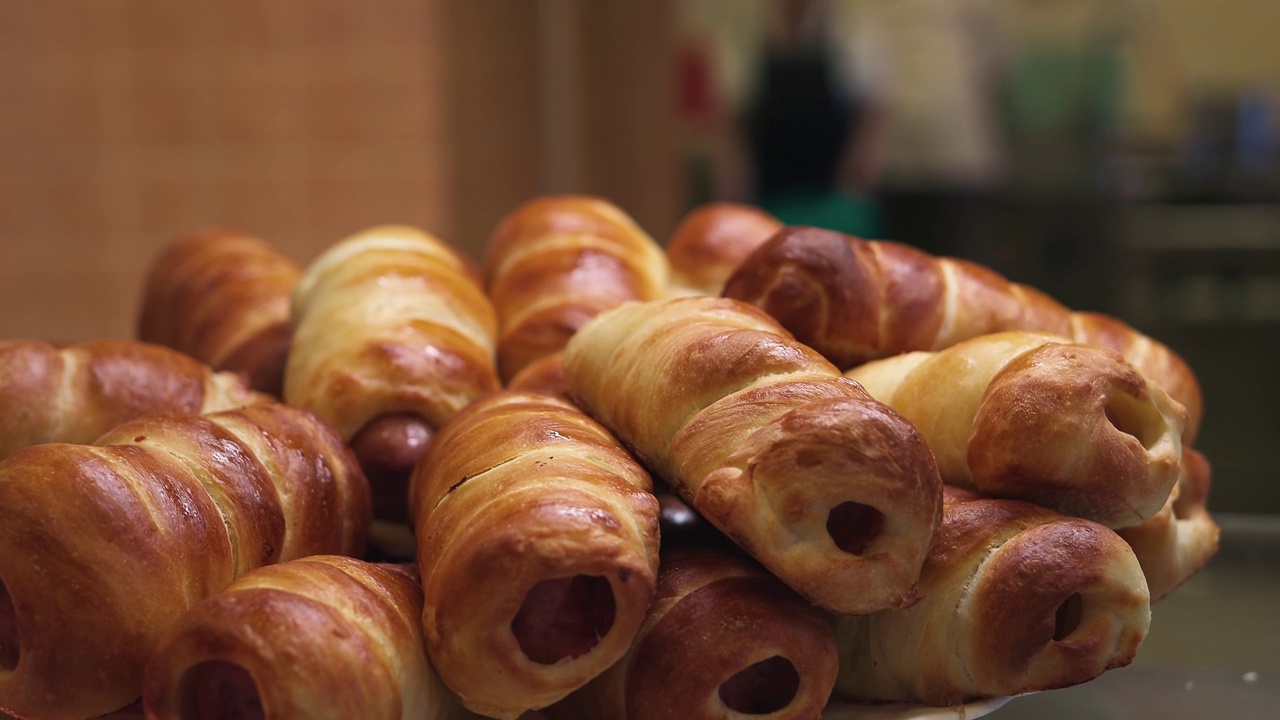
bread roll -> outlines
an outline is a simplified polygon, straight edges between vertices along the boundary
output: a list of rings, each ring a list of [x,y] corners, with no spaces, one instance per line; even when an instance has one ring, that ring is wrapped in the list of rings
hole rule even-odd
[[[845,373],[918,427],[933,452],[945,483],[971,487],[988,496],[1022,499],[1115,528],[1136,525],[1157,512],[1166,501],[1181,471],[1181,436],[1185,414],[1182,407],[1113,349],[1067,342],[1065,338],[1026,332],[1004,332],[973,338],[937,352],[914,352],[864,364]]]
[[[955,705],[982,698],[1057,688],[1084,682],[1132,660],[1150,625],[1149,593],[1139,565],[1128,545],[1114,532],[1092,521],[1067,517],[1025,502],[994,499],[965,499],[965,491],[947,499],[943,519],[920,578],[921,601],[909,609],[835,619],[841,660],[835,695],[847,699],[919,702],[938,706]]]
[[[26,448],[0,463],[0,605],[13,607],[9,621],[0,621],[0,709],[24,716],[54,719],[90,717],[121,708],[141,695],[144,666],[165,631],[189,606],[221,590],[236,577],[263,565],[318,553],[357,554],[363,551],[370,515],[368,484],[338,435],[305,411],[281,405],[266,405],[207,415],[151,415],[120,425],[91,445],[47,444]]]
[[[726,720],[748,716],[776,718],[817,718],[831,693],[838,667],[834,633],[824,614],[754,563],[723,552],[704,549],[664,549],[656,596],[632,647],[623,659],[553,710],[557,718],[580,720]]]
[[[469,709],[494,717],[510,718],[554,703],[614,663],[628,648],[652,598],[658,561],[658,507],[649,476],[605,430],[567,402],[548,394],[505,390],[475,402],[442,428],[412,479],[418,556],[425,592],[423,631],[432,663]]]
[[[204,720],[258,718],[306,718],[310,720],[449,720],[473,717],[441,682],[426,658],[420,630],[422,590],[413,565],[377,565],[343,556],[314,556],[260,568],[237,579],[220,593],[193,606],[170,628],[146,668],[144,701],[148,717],[158,720],[198,717]]]
[[[838,613],[860,613],[908,605],[915,600],[915,583],[940,512],[941,485],[934,459],[916,429],[808,348],[793,340],[774,320],[744,303],[718,298],[692,297],[667,301],[624,305],[594,318],[571,339],[565,353],[564,374],[567,393],[629,447],[643,463],[722,531],[804,597]]]
[[[563,348],[568,338],[589,318],[624,301],[658,299],[666,293],[669,269],[661,249],[629,216],[608,201],[584,196],[549,196],[523,204],[501,221],[488,242],[485,259],[486,288],[493,300],[500,323],[498,354],[501,375],[507,382],[528,365]]]
[[[978,264],[952,258],[935,257],[903,244],[864,240],[830,231],[799,227],[779,232],[743,261],[725,285],[724,295],[760,306],[796,336],[843,369],[871,360],[911,351],[936,351],[977,336],[1008,330],[1045,332],[1115,349],[1165,389],[1188,412],[1183,438],[1190,445],[1197,435],[1202,415],[1201,389],[1191,368],[1171,349],[1115,319],[1096,313],[1075,313],[1036,289],[1013,282]]]
[[[464,258],[440,240],[417,229],[401,226],[382,226],[363,231],[329,248],[307,267],[296,288],[293,303],[294,339],[286,370],[285,401],[310,410],[335,427],[352,446],[374,490],[375,514],[374,543],[390,554],[408,557],[414,544],[408,532],[407,480],[435,430],[474,399],[500,387],[493,361],[496,324],[493,308]]]
[[[147,271],[138,322],[138,339],[182,351],[217,369],[245,374],[253,388],[279,397],[282,393],[283,376],[290,340],[290,296],[302,270],[295,262],[264,241],[241,232],[225,229],[208,229],[182,236],[165,247],[153,260]]]
[[[40,340],[0,340],[0,460],[29,445],[52,442],[89,443],[122,422],[155,412],[208,413],[269,401],[267,397],[251,391],[240,376],[230,373],[217,373],[195,359],[166,347],[129,340],[103,339],[60,348]]]
[[[1165,505],[1154,515],[1138,525],[1120,530],[1120,535],[1133,549],[1141,565],[1148,584],[1153,602],[1163,599],[1202,569],[1218,551],[1220,530],[1206,507],[1212,476],[1210,463],[1203,454],[1191,448],[1183,448],[1182,473]]]
[[[526,366],[512,378],[507,385],[508,389],[540,391],[556,395],[564,396],[563,358],[563,350],[544,357]]]
[[[728,202],[712,202],[696,208],[684,217],[669,240],[665,250],[671,270],[672,294],[720,296],[726,280],[744,259],[783,227],[782,223],[766,212],[753,206]]]

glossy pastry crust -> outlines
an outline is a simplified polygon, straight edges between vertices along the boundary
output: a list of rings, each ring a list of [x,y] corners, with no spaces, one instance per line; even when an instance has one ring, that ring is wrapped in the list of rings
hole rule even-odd
[[[672,295],[720,295],[726,280],[743,260],[783,227],[782,223],[767,212],[753,206],[730,202],[712,202],[694,209],[683,218],[666,245],[665,251],[671,270]]]
[[[368,485],[339,436],[307,412],[282,405],[265,405],[208,415],[152,415],[120,425],[93,445],[45,444],[27,448],[0,463],[0,582],[14,609],[15,638],[0,639],[0,647],[18,646],[0,668],[0,708],[17,714],[45,718],[83,718],[115,710],[134,700],[141,692],[143,667],[163,633],[190,605],[221,590],[236,577],[262,565],[317,553],[358,554],[363,552],[370,514]]]
[[[445,681],[472,710],[494,717],[515,718],[526,710],[547,707],[604,670],[626,652],[652,598],[658,562],[658,506],[648,474],[607,431],[565,400],[543,393],[510,390],[491,395],[470,406],[443,427],[415,473],[412,485],[419,564],[425,590],[423,632],[431,660]]]
[[[146,667],[144,701],[148,717],[166,720],[188,717],[183,708],[202,707],[205,718],[235,717],[237,708],[249,708],[271,718],[402,720],[439,720],[473,716],[463,711],[457,697],[445,688],[427,660],[420,632],[422,591],[414,566],[372,564],[344,556],[318,555],[260,568],[237,579],[217,595],[196,604],[173,625]]]
[[[294,338],[286,370],[285,401],[312,411],[336,428],[352,447],[373,488],[375,515],[372,543],[390,558],[411,558],[414,542],[409,532],[407,486],[413,469],[436,429],[477,398],[500,387],[494,362],[496,323],[494,311],[468,261],[438,238],[408,226],[382,226],[363,231],[330,247],[308,266],[295,290],[293,301]]]
[[[686,547],[664,550],[657,591],[644,622],[630,650],[624,658],[556,709],[556,717],[622,720],[656,720],[663,717],[696,720],[725,720],[749,714],[780,718],[817,718],[826,705],[836,678],[837,658],[834,631],[825,615],[750,560],[716,550]]]
[[[493,363],[496,323],[493,309],[460,254],[433,236],[408,226],[381,226],[358,233],[329,248],[307,267],[293,294],[294,339],[286,370],[285,401],[315,412],[349,440],[381,413],[413,412],[434,429],[479,396],[499,386]]]
[[[1064,516],[1021,501],[976,498],[963,492],[949,495],[941,525],[920,578],[921,602],[907,610],[836,619],[841,663],[836,695],[854,699],[911,701],[940,706],[960,704],[975,699],[1063,687],[1084,682],[1132,660],[1150,625],[1149,592],[1140,567],[1128,545],[1109,529],[1086,520]]]
[[[608,201],[592,197],[568,195],[543,197],[523,204],[502,220],[488,241],[484,263],[486,288],[496,308],[500,325],[498,353],[501,376],[508,381],[530,364],[561,349],[579,326],[600,312],[626,301],[659,299],[667,292],[668,266],[660,246],[623,211]]]
[[[516,390],[533,390],[563,396],[565,392],[563,368],[563,349],[538,360],[526,366],[510,380],[506,388]]]
[[[1192,448],[1183,448],[1182,473],[1165,505],[1154,515],[1139,525],[1120,530],[1120,535],[1133,548],[1147,579],[1153,602],[1163,599],[1205,567],[1219,549],[1220,530],[1206,507],[1212,478],[1211,465],[1205,455]]]
[[[155,257],[147,270],[137,329],[139,339],[173,348],[209,364],[212,368],[245,374],[255,389],[280,397],[290,338],[290,296],[301,272],[300,266],[265,241],[239,231],[218,228],[194,232],[174,240]]]
[[[1114,350],[1039,333],[1005,332],[977,337],[936,352],[916,352],[875,361],[853,368],[845,374],[918,427],[935,455],[944,482],[971,487],[989,496],[1028,500],[1063,513],[1090,519],[1114,528],[1134,526],[1157,512],[1167,499],[1181,471],[1184,410],[1157,385]]]
[[[564,372],[568,395],[620,438],[644,463],[711,522],[785,582],[813,602],[840,613],[863,613],[913,603],[916,578],[940,513],[941,486],[935,461],[917,430],[814,352],[791,338],[774,320],[748,305],[728,299],[693,297],[660,302],[630,304],[601,315],[579,331],[566,348]]]
[[[194,358],[162,346],[124,339],[103,339],[60,348],[40,340],[0,340],[0,460],[29,445],[52,442],[89,443],[122,422],[155,412],[208,413],[269,401],[267,397],[253,392],[237,374],[216,372]]]
[[[1013,283],[986,267],[959,259],[936,257],[900,243],[865,240],[817,228],[792,227],[778,233],[745,259],[726,283],[724,295],[756,305],[778,319],[789,331],[843,369],[872,360],[906,352],[939,350],[973,337],[1011,329],[1044,332],[1115,349],[1165,389],[1188,413],[1183,439],[1190,444],[1197,434],[1203,411],[1200,385],[1191,369],[1174,351],[1118,320],[1096,313],[1075,313],[1043,293],[1027,285]]]

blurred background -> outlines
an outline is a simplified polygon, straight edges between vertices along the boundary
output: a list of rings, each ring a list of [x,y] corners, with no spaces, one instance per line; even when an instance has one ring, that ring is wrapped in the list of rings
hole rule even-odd
[[[1115,314],[1180,351],[1199,373],[1208,405],[1200,445],[1218,473],[1211,508],[1280,512],[1280,455],[1275,451],[1280,401],[1280,203],[1278,199],[1280,60],[1269,31],[1280,26],[1280,3],[1230,0],[614,0],[365,0],[170,2],[163,0],[0,1],[0,304],[0,338],[39,337],[65,342],[131,334],[145,265],[163,244],[192,229],[219,224],[256,233],[304,263],[343,236],[377,223],[404,222],[427,228],[478,258],[497,220],[527,198],[557,192],[599,193],[626,209],[661,243],[689,208],[716,198],[758,203],[784,220],[908,242],[936,253],[973,258],[1076,307]]]

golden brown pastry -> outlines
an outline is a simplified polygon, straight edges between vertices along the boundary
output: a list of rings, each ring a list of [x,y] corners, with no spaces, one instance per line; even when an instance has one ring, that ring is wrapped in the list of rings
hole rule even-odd
[[[350,443],[373,487],[375,508],[374,544],[393,555],[409,557],[414,543],[407,530],[407,483],[413,468],[437,428],[474,399],[500,386],[494,365],[495,315],[466,261],[445,243],[419,230],[403,226],[381,226],[359,233],[329,248],[308,266],[297,286],[293,304],[294,339],[286,370],[285,401],[311,410],[333,426]]]
[[[688,213],[678,226],[668,242],[665,251],[671,270],[672,293],[676,295],[720,295],[726,280],[741,262],[774,234],[783,228],[782,223],[766,212],[750,205],[728,202],[713,202],[701,206]]]
[[[667,289],[668,267],[661,248],[626,213],[607,201],[583,196],[549,196],[523,204],[502,221],[488,241],[485,259],[486,286],[498,314],[500,329],[497,348],[501,377],[508,381],[529,364],[561,349],[578,327],[599,312],[629,300],[650,300],[662,297]]]
[[[1120,530],[1119,534],[1133,549],[1143,569],[1154,602],[1162,599],[1201,570],[1218,551],[1220,530],[1206,507],[1213,472],[1210,463],[1203,454],[1191,448],[1183,448],[1182,473],[1167,502],[1157,513],[1139,525]]]
[[[1134,553],[1115,532],[1090,521],[1064,516],[1022,501],[977,498],[962,490],[948,495],[941,524],[920,579],[921,601],[909,609],[836,619],[841,664],[835,695],[849,699],[908,701],[940,706],[960,704],[975,699],[1063,687],[1087,681],[1107,670],[1130,663],[1150,624],[1149,591]]]
[[[141,694],[144,666],[162,635],[184,610],[255,567],[313,554],[357,554],[363,551],[370,516],[369,489],[354,460],[335,432],[304,411],[275,403],[208,415],[151,415],[120,425],[92,445],[44,444],[24,449],[0,463],[0,608],[10,606],[9,618],[0,621],[0,710],[47,719],[90,717],[123,707]]]
[[[425,655],[420,628],[422,590],[414,566],[374,564],[343,556],[318,555],[260,568],[237,579],[218,594],[200,602],[184,613],[166,634],[145,670],[144,703],[149,718],[164,720],[198,717],[202,720],[243,720],[247,718],[305,718],[309,720],[449,720],[476,717],[463,709],[457,697],[443,685]]]
[[[845,373],[878,399],[893,408],[918,428],[933,451],[945,483],[971,487],[988,496],[1021,499],[1115,528],[1132,526],[1155,514],[1166,501],[1181,471],[1181,435],[1185,413],[1164,391],[1112,349],[1068,342],[1065,338],[1040,333],[1006,332],[972,338],[937,352],[915,352],[866,363]]]
[[[605,430],[565,400],[543,393],[504,390],[474,403],[441,429],[414,475],[412,487],[419,563],[426,596],[422,620],[429,656],[448,686],[460,695],[468,708],[492,717],[515,718],[526,710],[548,707],[607,668],[627,650],[652,597],[658,565],[658,507],[648,474]]]
[[[817,604],[840,613],[860,613],[909,605],[915,598],[915,583],[940,512],[941,485],[934,459],[917,430],[810,349],[792,339],[775,321],[753,307],[727,298],[691,297],[659,302],[627,304],[596,317],[571,339],[565,353],[564,376],[568,395],[622,440],[639,459],[712,523],[793,588]]]
[[[507,385],[508,389],[533,390],[564,396],[563,357],[563,351],[557,351],[538,360],[526,366],[511,379]]]
[[[301,272],[300,266],[266,242],[241,232],[224,229],[209,229],[182,236],[168,245],[153,259],[146,276],[138,323],[138,339],[174,348],[209,364],[212,368],[246,374],[253,388],[279,397],[282,392],[283,374],[290,341],[290,296]]]
[[[722,552],[704,549],[664,549],[656,596],[627,656],[553,710],[557,718],[580,720],[725,720],[747,716],[765,716],[777,720],[817,718],[829,698],[838,669],[834,631],[824,614],[754,563]]]
[[[0,340],[0,460],[26,446],[50,442],[88,443],[122,422],[153,412],[210,413],[270,400],[250,390],[240,376],[230,373],[217,373],[195,359],[165,347],[129,340],[105,339],[59,348],[40,340]]]
[[[1188,411],[1183,438],[1188,445],[1195,439],[1203,413],[1199,383],[1189,366],[1169,348],[1113,318],[1096,313],[1073,312],[1046,295],[1026,285],[1015,284],[983,266],[957,259],[936,257],[899,243],[863,240],[827,230],[799,227],[780,231],[742,263],[726,283],[724,295],[758,305],[799,338],[844,370],[863,362],[910,351],[939,350],[967,339],[1008,329],[1046,332],[1115,349],[1160,385]]]

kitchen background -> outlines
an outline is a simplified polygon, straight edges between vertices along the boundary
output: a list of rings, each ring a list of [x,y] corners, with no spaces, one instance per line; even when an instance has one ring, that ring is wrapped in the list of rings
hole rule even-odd
[[[1013,279],[1038,285],[1074,307],[1114,313],[1180,351],[1200,373],[1208,408],[1199,446],[1215,464],[1214,510],[1280,512],[1280,379],[1280,203],[1276,202],[1280,57],[1274,46],[1280,3],[1243,0],[838,0],[829,3],[755,0],[468,0],[366,0],[171,2],[163,0],[0,0],[0,308],[0,338],[37,337],[65,342],[130,334],[145,266],[157,249],[180,233],[213,224],[250,230],[305,263],[331,242],[372,224],[402,221],[429,229],[478,257],[496,221],[522,201],[545,192],[586,192],[607,196],[629,212],[662,243],[688,208],[716,197],[758,202],[789,221],[822,224],[988,262]],[[829,123],[780,133],[797,114]],[[777,158],[825,160],[803,172]]]

